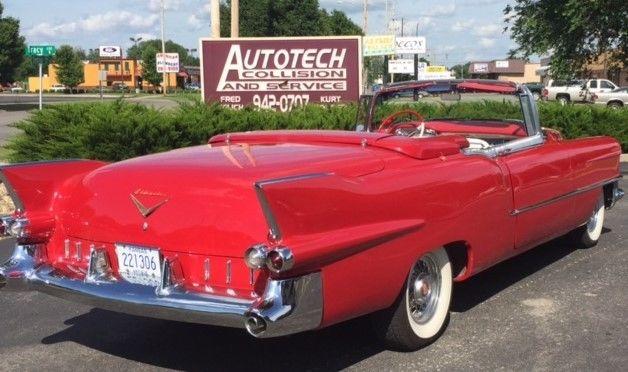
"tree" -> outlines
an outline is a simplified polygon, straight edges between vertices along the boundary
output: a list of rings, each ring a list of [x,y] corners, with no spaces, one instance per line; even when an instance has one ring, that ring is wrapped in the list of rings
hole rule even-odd
[[[71,46],[67,45],[63,45],[58,48],[53,61],[57,66],[57,78],[59,82],[67,87],[71,90],[83,82],[84,82],[84,66],[80,58],[80,54]]]
[[[19,34],[20,21],[11,17],[3,17],[4,7],[0,1],[0,83],[13,82],[16,71],[23,61],[25,47],[25,38]]]
[[[155,87],[159,86],[162,81],[162,75],[157,72],[156,63],[156,54],[159,53],[159,49],[156,48],[149,44],[146,48],[144,48],[141,56],[142,64],[142,79],[148,82]]]
[[[458,64],[451,67],[451,70],[455,72],[456,79],[467,78],[470,76],[469,71],[470,62],[467,62],[463,64]]]
[[[350,35],[361,35],[362,31],[360,27],[351,21],[343,12],[335,10],[330,13],[320,7],[319,0],[240,0],[240,36],[246,37],[301,36]],[[230,36],[230,2],[221,3],[221,36],[226,37]]]
[[[628,2],[615,0],[597,0],[593,1],[571,0],[515,0],[514,5],[507,5],[504,10],[507,24],[506,30],[510,29],[512,39],[518,43],[518,47],[511,51],[511,56],[529,57],[530,55],[551,53],[550,73],[557,77],[568,77],[585,69],[586,65],[602,56],[608,57],[609,67],[628,66]]]
[[[38,76],[38,66],[41,61],[42,65],[42,70],[44,73],[47,71],[48,67],[52,60],[52,57],[40,57],[26,56],[23,60],[19,67],[15,70],[14,75],[14,79],[17,81],[22,81],[26,80],[31,76]]]
[[[329,14],[323,8],[321,16],[324,21],[324,29],[326,35],[362,35],[363,33],[362,29],[347,17],[347,16],[343,11],[334,10]]]
[[[183,46],[175,42],[169,40],[165,42],[165,49],[167,53],[179,53],[180,64],[184,66],[199,66],[200,62],[198,58],[189,55],[188,50]],[[128,58],[141,60],[146,49],[150,48],[153,50],[157,50],[157,53],[161,52],[162,48],[160,39],[145,40],[131,47],[127,51],[127,56]]]

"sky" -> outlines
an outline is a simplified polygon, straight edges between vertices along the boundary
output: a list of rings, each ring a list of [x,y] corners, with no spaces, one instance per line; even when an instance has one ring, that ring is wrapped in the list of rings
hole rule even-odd
[[[404,18],[404,34],[415,35],[418,27],[418,34],[427,38],[428,58],[433,64],[452,65],[469,61],[503,59],[515,44],[504,31],[503,10],[509,0],[368,0],[368,34],[386,34],[386,19],[393,19],[392,24],[400,34],[399,19]],[[157,38],[160,34],[160,0],[3,0],[6,15],[18,18],[21,22],[21,31],[29,44],[68,44],[81,47],[86,50],[103,45],[120,45],[126,49],[132,45],[129,37]],[[197,48],[199,37],[208,37],[210,32],[209,0],[166,0],[165,38],[170,39],[188,48]],[[344,11],[358,25],[363,25],[363,0],[320,0],[321,7],[329,10],[336,9]]]

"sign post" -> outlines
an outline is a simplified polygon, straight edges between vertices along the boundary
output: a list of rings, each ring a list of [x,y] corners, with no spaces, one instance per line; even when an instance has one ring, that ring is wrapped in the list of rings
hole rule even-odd
[[[53,57],[56,53],[56,48],[51,45],[34,45],[32,46],[28,46],[26,50],[26,56],[31,56],[38,57],[39,87],[39,110],[42,110],[43,106],[43,57]]]

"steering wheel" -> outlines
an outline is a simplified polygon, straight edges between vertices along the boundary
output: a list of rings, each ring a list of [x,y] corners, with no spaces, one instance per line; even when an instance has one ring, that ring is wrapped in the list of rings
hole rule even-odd
[[[388,133],[393,133],[397,126],[393,124],[398,117],[405,115],[409,115],[414,117],[421,123],[420,127],[421,137],[425,129],[425,124],[423,116],[419,113],[413,110],[403,110],[394,113],[383,119],[378,131]],[[404,123],[398,123],[401,124],[406,124]],[[419,127],[416,128],[419,129]]]

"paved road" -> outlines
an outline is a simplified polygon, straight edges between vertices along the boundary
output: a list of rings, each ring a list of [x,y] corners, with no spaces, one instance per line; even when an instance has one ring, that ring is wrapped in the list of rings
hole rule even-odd
[[[67,302],[38,293],[18,293],[0,292],[0,370],[144,370],[167,369],[190,370],[448,370],[528,370],[563,371],[586,370],[606,371],[625,370],[628,359],[628,201],[624,200],[608,213],[603,236],[598,246],[587,250],[577,250],[565,239],[558,239],[499,265],[455,287],[452,317],[448,330],[440,340],[425,349],[412,353],[400,353],[383,350],[372,337],[367,320],[359,319],[320,331],[271,340],[255,340],[239,330],[157,320],[114,313]],[[0,255],[7,256],[9,249],[8,241],[0,242]],[[622,187],[628,190],[628,181],[622,181]]]

